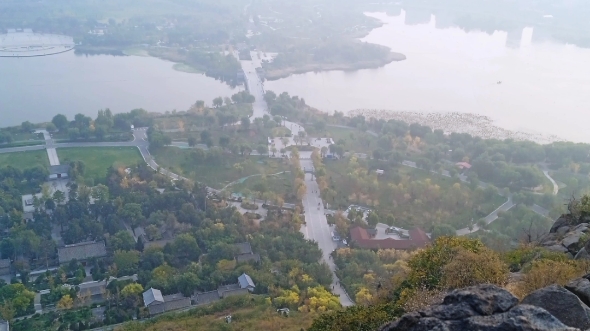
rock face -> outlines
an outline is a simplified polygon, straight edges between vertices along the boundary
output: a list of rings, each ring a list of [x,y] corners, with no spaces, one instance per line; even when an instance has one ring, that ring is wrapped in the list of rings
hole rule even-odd
[[[539,307],[528,305],[517,305],[519,300],[506,290],[496,286],[487,284],[456,290],[447,295],[442,304],[431,306],[425,309],[403,315],[400,319],[384,326],[379,330],[384,331],[465,331],[469,330],[496,331],[572,331],[580,329],[567,326],[547,311]]]
[[[552,285],[533,292],[524,298],[521,303],[536,306],[544,309],[568,326],[585,330],[590,327],[590,308],[585,304],[573,293],[561,286],[557,285]],[[583,284],[578,287],[582,292],[587,288]]]
[[[568,214],[569,215],[564,215],[557,219],[550,230],[549,233],[540,238],[539,244],[549,250],[557,252],[562,252],[578,259],[590,259],[590,241],[588,241],[590,234],[590,227],[588,221],[588,217],[581,217],[577,219]]]

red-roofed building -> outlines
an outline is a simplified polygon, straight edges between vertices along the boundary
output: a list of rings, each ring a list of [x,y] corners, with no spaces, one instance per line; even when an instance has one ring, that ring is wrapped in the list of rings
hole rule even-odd
[[[466,162],[459,162],[455,164],[457,165],[456,166],[463,170],[468,170],[472,167],[471,164],[470,164]]]
[[[355,227],[350,230],[351,241],[356,243],[357,246],[361,248],[372,249],[388,249],[409,250],[424,247],[430,243],[430,240],[424,231],[419,228],[415,228],[409,231],[409,239],[396,240],[392,238],[380,239],[372,239],[367,230],[361,227]]]

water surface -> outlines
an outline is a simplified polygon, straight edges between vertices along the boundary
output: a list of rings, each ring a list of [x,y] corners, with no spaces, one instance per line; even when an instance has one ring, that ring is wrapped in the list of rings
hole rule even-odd
[[[457,27],[437,28],[436,17],[432,16],[430,22],[408,25],[405,14],[403,10],[399,16],[390,16],[380,13],[368,14],[383,21],[386,25],[373,31],[363,40],[384,45],[407,56],[407,61],[394,62],[381,68],[347,72],[337,71],[301,74],[265,83],[265,89],[277,92],[287,91],[291,94],[304,97],[307,103],[324,111],[347,111],[357,109],[384,109],[397,111],[446,112],[474,113],[487,116],[493,119],[497,125],[508,129],[555,135],[569,140],[590,142],[590,61],[590,50],[551,42],[533,42],[534,30],[528,27],[518,32],[514,39],[514,32],[496,31],[492,35],[476,31],[467,32]]]
[[[82,113],[94,117],[99,109],[109,108],[114,112],[126,112],[136,108],[143,108],[149,111],[160,112],[187,109],[198,100],[205,100],[207,104],[211,104],[212,99],[218,96],[230,96],[238,91],[221,82],[200,74],[180,72],[173,69],[173,63],[150,57],[97,55],[93,56],[76,55],[73,51],[56,55],[28,58],[0,58],[0,126],[16,125],[28,120],[32,122],[48,121],[57,113],[66,114],[71,120],[76,113]]]

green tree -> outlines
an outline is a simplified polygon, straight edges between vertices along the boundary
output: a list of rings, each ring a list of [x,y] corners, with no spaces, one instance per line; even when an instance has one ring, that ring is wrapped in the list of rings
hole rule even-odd
[[[52,122],[59,130],[63,130],[67,128],[69,124],[69,122],[66,117],[65,115],[60,114],[53,116]]]
[[[223,99],[222,97],[218,97],[212,100],[214,101],[212,102],[214,107],[217,108],[221,107],[223,104]]]
[[[123,276],[130,275],[136,273],[139,263],[139,252],[134,250],[125,251],[123,250],[117,250],[114,254],[114,262],[117,267],[117,276]]]
[[[442,224],[440,225],[436,225],[433,230],[432,233],[432,239],[435,239],[442,236],[455,236],[456,234],[456,229],[451,226],[451,225],[446,224]]]
[[[109,241],[111,247],[114,251],[119,250],[130,250],[134,249],[135,245],[136,244],[134,239],[127,231],[123,230],[121,230],[111,237]]]

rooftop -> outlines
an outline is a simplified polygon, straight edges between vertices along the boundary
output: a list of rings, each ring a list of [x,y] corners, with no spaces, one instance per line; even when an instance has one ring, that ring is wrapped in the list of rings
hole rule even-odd
[[[254,288],[255,286],[255,285],[250,276],[245,273],[242,274],[242,275],[238,277],[238,281],[240,286],[240,288]]]
[[[146,307],[155,302],[160,303],[164,303],[164,299],[160,290],[150,288],[143,293],[143,298],[144,304]]]
[[[75,244],[71,245],[67,245],[64,247],[58,247],[58,257],[60,263],[66,263],[74,259],[79,260],[84,260],[95,257],[103,257],[107,255],[106,249],[105,245],[103,241],[97,242],[88,242]]]
[[[249,242],[246,242],[242,243],[238,243],[233,245],[239,250],[238,254],[252,254],[253,252],[251,246]]]

